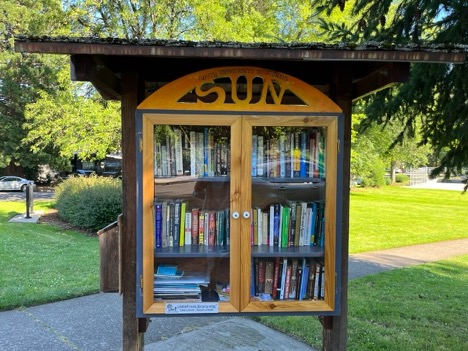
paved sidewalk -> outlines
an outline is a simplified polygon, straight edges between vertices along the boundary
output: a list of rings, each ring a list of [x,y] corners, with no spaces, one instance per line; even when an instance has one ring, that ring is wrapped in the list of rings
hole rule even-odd
[[[0,313],[0,351],[7,351],[78,351],[119,351],[122,347],[121,337],[122,320],[121,297],[117,294],[97,294],[69,300]],[[180,317],[154,318],[145,334],[145,351],[171,351],[175,350],[198,351],[238,350],[243,351],[278,350],[312,350],[310,347],[285,335],[246,318],[209,316],[188,318]],[[461,255],[468,254],[468,238],[458,240],[393,249],[349,256],[349,277],[352,279],[401,267],[426,263]]]

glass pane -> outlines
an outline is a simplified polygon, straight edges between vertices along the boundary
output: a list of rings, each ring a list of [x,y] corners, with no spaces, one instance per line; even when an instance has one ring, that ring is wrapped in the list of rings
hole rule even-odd
[[[252,213],[251,250],[251,300],[308,300],[323,299],[324,275],[323,261],[325,226],[325,186],[326,128],[318,127],[254,127],[252,138]]]
[[[230,127],[224,127],[165,125],[155,125],[154,131],[155,227],[154,301],[175,302],[229,301],[229,245],[230,235],[229,231],[230,151]]]

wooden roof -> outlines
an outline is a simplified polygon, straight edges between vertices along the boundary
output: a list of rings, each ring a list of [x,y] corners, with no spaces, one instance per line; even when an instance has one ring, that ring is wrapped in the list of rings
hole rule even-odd
[[[354,100],[393,84],[406,81],[409,74],[409,64],[413,62],[436,63],[463,63],[466,58],[466,48],[461,46],[445,45],[419,46],[398,46],[379,43],[368,43],[359,47],[351,43],[336,45],[329,45],[321,43],[299,44],[289,44],[265,43],[255,44],[231,42],[201,42],[154,40],[129,40],[113,38],[100,38],[38,37],[16,37],[15,42],[16,51],[21,52],[71,55],[71,79],[92,82],[104,98],[114,100],[121,100],[121,71],[136,71],[144,81],[148,90],[154,90],[184,75],[201,70],[221,66],[258,66],[282,72],[297,77],[327,93],[338,75],[345,75],[352,83],[352,99]]]

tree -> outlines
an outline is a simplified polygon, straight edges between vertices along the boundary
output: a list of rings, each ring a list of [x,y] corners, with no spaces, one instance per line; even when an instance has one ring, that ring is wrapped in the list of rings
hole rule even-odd
[[[28,133],[23,141],[31,146],[30,151],[36,155],[47,155],[60,156],[49,159],[49,165],[60,166],[53,160],[68,160],[76,155],[83,160],[104,159],[107,153],[120,151],[120,104],[113,102],[108,102],[101,99],[93,89],[91,98],[82,93],[83,83],[69,84],[69,77],[62,74],[60,81],[62,85],[58,91],[52,92],[40,91],[40,98],[35,102],[28,105],[25,113],[26,121],[24,128]]]
[[[362,128],[361,123],[366,120],[366,116],[362,114],[353,114],[353,129],[351,163],[351,173],[354,178],[359,178],[365,180],[368,185],[377,186],[383,185],[384,181],[384,174],[389,170],[391,183],[395,183],[395,174],[397,168],[414,168],[427,165],[428,157],[431,153],[431,149],[429,145],[419,146],[420,138],[418,130],[413,138],[405,137],[403,141],[394,145],[400,131],[400,127],[398,123],[390,122],[385,125],[379,125],[375,122]]]
[[[83,147],[85,145],[95,147],[94,155],[103,155],[102,149],[113,150],[117,147],[116,142],[119,132],[115,127],[121,118],[114,105],[108,103],[96,96],[94,90],[88,95],[92,95],[93,99],[85,99],[86,84],[69,82],[69,63],[66,57],[51,55],[19,54],[14,52],[13,44],[14,36],[21,34],[37,36],[42,35],[69,35],[71,27],[63,10],[61,1],[55,0],[5,0],[0,11],[0,135],[2,142],[0,146],[0,167],[15,165],[20,167],[16,172],[21,172],[22,167],[32,178],[38,165],[46,163],[57,170],[66,170],[70,168],[69,160],[76,152],[84,157],[90,157],[91,152]],[[73,133],[72,126],[82,127],[76,131],[82,136],[78,139]],[[53,133],[58,125],[63,127],[63,134]],[[86,117],[79,113],[85,109],[87,113]],[[103,124],[109,130],[103,132]],[[26,121],[27,109],[30,113]],[[108,138],[109,132],[114,135]],[[85,127],[87,132],[81,132]],[[77,114],[72,116],[73,110]]]
[[[4,0],[0,12],[0,134],[2,142],[0,146],[0,166],[4,167],[11,164],[20,164],[25,167],[33,168],[43,161],[32,156],[27,147],[20,142],[26,134],[22,127],[24,122],[24,111],[27,104],[36,100],[40,90],[53,91],[56,87],[56,75],[60,70],[65,68],[65,61],[61,58],[44,55],[23,55],[15,53],[13,49],[13,36],[22,33],[30,34],[37,33],[62,33],[64,23],[59,1],[50,0],[46,1],[22,1]]]
[[[385,90],[373,95],[367,99],[367,107],[365,112],[370,122],[384,123],[390,121],[399,121],[402,127],[397,141],[401,142],[405,135],[414,136],[416,127],[421,121],[421,145],[431,144],[440,156],[440,165],[432,172],[433,177],[443,171],[448,178],[452,172],[460,172],[462,168],[468,164],[468,122],[466,118],[468,114],[468,60],[459,65],[425,64],[412,64],[409,82],[398,87]],[[459,45],[468,45],[468,3],[464,0],[430,0],[426,1],[412,0],[402,0],[397,3],[393,18],[391,13],[393,0],[356,0],[352,12],[356,19],[351,26],[325,26],[337,39],[358,42],[376,40],[390,47],[400,44],[423,45],[449,51],[456,50]],[[328,12],[337,7],[345,8],[346,0],[327,1],[319,0],[320,10]]]

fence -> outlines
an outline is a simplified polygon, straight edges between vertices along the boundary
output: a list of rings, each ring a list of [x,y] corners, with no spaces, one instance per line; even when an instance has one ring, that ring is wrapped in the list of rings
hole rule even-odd
[[[429,181],[429,176],[434,167],[420,167],[422,168],[412,169],[406,174],[408,175],[410,179],[410,184],[408,185],[415,185],[427,182]]]

